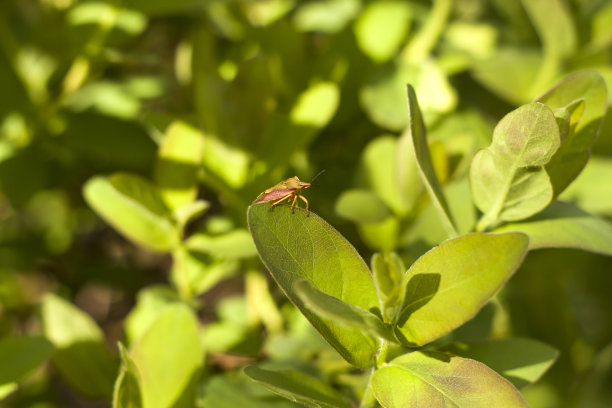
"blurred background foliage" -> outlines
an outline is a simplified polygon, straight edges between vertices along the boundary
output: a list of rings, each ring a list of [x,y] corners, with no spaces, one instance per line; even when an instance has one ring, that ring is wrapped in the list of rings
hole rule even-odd
[[[312,208],[348,237],[367,261],[374,251],[397,251],[407,265],[446,236],[419,178],[414,161],[397,143],[408,119],[404,84],[413,84],[426,122],[434,165],[462,233],[471,230],[477,218],[466,177],[473,152],[489,144],[495,122],[517,106],[535,99],[564,75],[583,69],[596,69],[612,87],[612,3],[606,0],[327,0],[307,1],[135,0],[113,1],[47,0],[3,0],[0,4],[0,356],[0,405],[14,407],[109,407],[115,381],[131,381],[130,363],[151,374],[140,379],[145,406],[189,406],[189,395],[196,395],[201,406],[295,406],[247,381],[237,369],[264,356],[276,367],[298,367],[346,390],[362,383],[289,303],[263,271],[246,228],[245,209],[261,191],[294,174],[306,181],[321,169],[328,169],[307,193]],[[534,407],[612,406],[612,304],[610,298],[612,259],[576,250],[547,249],[532,252],[505,290],[474,320],[452,336],[461,339],[520,336],[541,340],[561,350],[559,359],[542,380],[522,391]],[[586,169],[562,197],[601,217],[612,217],[612,115],[606,115]],[[172,372],[176,383],[159,381],[164,372]],[[404,167],[402,180],[394,176],[397,163]]]

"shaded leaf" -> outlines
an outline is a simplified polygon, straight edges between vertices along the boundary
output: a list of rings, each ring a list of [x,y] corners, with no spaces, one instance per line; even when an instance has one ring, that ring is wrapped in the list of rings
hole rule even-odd
[[[561,193],[577,176],[587,163],[590,153],[590,148],[596,139],[607,107],[607,93],[605,81],[597,71],[586,70],[567,76],[536,100],[545,104],[554,110],[569,106],[579,99],[584,100],[584,110],[578,122],[565,139],[557,152],[553,157],[546,169],[554,183],[555,196]]]
[[[248,258],[256,255],[257,253],[253,240],[248,231],[244,229],[236,229],[225,234],[217,235],[209,235],[202,233],[195,233],[186,240],[185,244],[186,248],[192,251],[206,253],[219,258],[233,259]]]
[[[374,338],[355,329],[349,329],[330,320],[320,318],[309,311],[294,291],[293,284],[300,280],[307,280],[317,289],[344,302],[369,310],[378,307],[376,294],[369,269],[353,247],[332,227],[311,211],[308,217],[303,209],[296,209],[294,214],[287,205],[280,205],[271,210],[268,204],[250,205],[247,214],[250,231],[262,260],[276,281],[290,299],[302,312],[322,335],[346,360],[359,367],[366,367],[370,365],[376,348],[376,342]]]
[[[527,250],[528,240],[527,236],[521,233],[491,234],[473,233],[449,240],[432,249],[417,260],[410,268],[404,277],[405,293],[401,308],[396,318],[396,334],[405,344],[420,346],[446,334],[473,317],[510,277],[519,266]]]
[[[51,354],[53,350],[53,345],[42,336],[21,336],[19,337],[7,337],[0,340],[0,360],[2,363],[0,366],[0,384],[5,384],[11,382],[18,382],[22,380],[32,371],[44,362]]]
[[[124,346],[119,342],[119,349],[122,363],[119,374],[115,382],[113,397],[113,408],[142,408],[142,399],[139,386],[139,378],[137,369]]]
[[[75,389],[88,396],[110,398],[116,373],[116,362],[106,347],[102,332],[93,319],[70,303],[52,294],[47,294],[43,300],[41,308],[45,336],[54,344],[55,350],[52,356],[52,361],[64,379]]]
[[[313,407],[330,408],[350,408],[351,404],[339,393],[328,385],[317,379],[297,371],[275,371],[267,370],[254,366],[249,366],[244,369],[244,373],[253,380],[264,386],[275,393],[284,397],[292,401]]]
[[[396,358],[373,374],[372,383],[374,394],[384,408],[421,407],[487,407],[527,407],[527,404],[521,395],[511,383],[482,363],[472,360],[437,352],[414,352]]]
[[[343,302],[316,289],[307,281],[297,281],[294,285],[294,290],[307,308],[315,314],[323,318],[339,322],[349,328],[357,328],[363,331],[390,341],[396,341],[390,329],[383,322],[379,317],[368,311],[353,305]]]
[[[555,348],[534,340],[519,338],[508,338],[506,339],[494,339],[482,341],[456,344],[449,349],[455,355],[480,361],[506,378],[518,389],[535,382],[550,368],[560,354]]]
[[[563,247],[576,248],[606,255],[612,255],[612,225],[606,220],[590,214],[570,203],[555,202],[539,214],[522,222],[507,224],[497,228],[495,232],[520,231],[530,236],[529,248],[533,249],[553,247]]]

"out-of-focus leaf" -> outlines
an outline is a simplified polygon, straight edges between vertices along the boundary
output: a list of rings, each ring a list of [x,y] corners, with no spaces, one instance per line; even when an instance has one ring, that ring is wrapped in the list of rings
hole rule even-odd
[[[549,178],[543,166],[548,162],[559,146],[560,140],[559,129],[553,113],[549,108],[540,103],[532,103],[521,107],[506,115],[496,126],[491,145],[487,148],[479,150],[473,159],[470,171],[470,181],[474,202],[483,213],[482,225],[486,226],[496,223],[500,220],[517,220],[526,218],[540,211],[548,205],[552,199],[553,191]]]
[[[197,195],[197,174],[202,161],[204,136],[194,128],[182,122],[177,121],[170,125],[160,147],[154,175],[154,179],[167,206],[173,210],[186,205],[194,201]]]
[[[411,9],[408,3],[392,0],[386,0],[373,3],[368,3],[355,22],[354,29],[358,45],[362,51],[376,62],[383,62],[388,60],[397,52],[409,29],[411,20]]]
[[[112,4],[101,2],[90,2],[86,3],[78,4],[75,7],[71,8],[68,14],[68,22],[73,25],[96,24],[104,28],[112,27],[116,27],[130,34],[135,35],[141,33],[146,26],[147,20],[141,13],[131,10],[116,8]]]
[[[230,259],[248,258],[257,254],[257,252],[252,238],[247,230],[237,229],[228,233],[216,236],[212,236],[201,233],[197,233],[191,236],[186,240],[185,245],[191,251],[206,253],[216,257]]]
[[[387,206],[381,200],[378,196],[369,190],[360,190],[354,189],[343,192],[338,199],[335,206],[335,212],[342,217],[357,223],[381,222],[391,214]]]
[[[579,72],[564,78],[537,100],[545,104],[554,110],[570,106],[578,99],[584,99],[584,110],[579,122],[572,128],[558,150],[545,168],[553,181],[555,196],[559,195],[577,176],[587,163],[590,152],[590,148],[596,139],[606,110],[607,102],[607,93],[605,81],[597,71],[588,70]]]
[[[148,408],[183,407],[193,407],[196,396],[196,390],[203,361],[203,351],[201,346],[197,320],[194,314],[187,306],[181,304],[169,305],[162,311],[139,341],[131,347],[130,353],[133,363],[138,370],[143,406]]]
[[[360,89],[360,103],[372,121],[381,127],[396,131],[401,131],[408,125],[409,119],[405,109],[405,87],[407,83],[412,84],[420,96],[419,102],[424,116],[434,118],[453,109],[457,102],[457,96],[444,73],[434,60],[428,59],[417,65],[403,64],[386,68],[375,76],[371,81]]]
[[[142,408],[142,397],[140,392],[138,371],[134,363],[131,359],[123,344],[119,343],[119,349],[122,362],[119,374],[115,383],[113,397],[113,408]]]
[[[612,159],[601,156],[596,156],[590,158],[585,168],[576,180],[558,197],[562,200],[575,202],[581,208],[592,213],[608,216],[612,216],[612,189],[602,187],[609,183],[612,172]]]
[[[201,200],[197,200],[184,205],[179,207],[174,210],[174,217],[182,231],[188,223],[194,219],[200,216],[206,212],[210,206],[210,203],[207,201]]]
[[[309,282],[305,281],[299,281],[294,284],[294,289],[296,293],[310,311],[322,318],[330,319],[344,325],[349,328],[357,328],[363,331],[390,341],[396,341],[390,329],[383,322],[379,317],[368,311],[353,305],[344,302],[334,297],[328,295],[314,288]]]
[[[226,408],[246,407],[251,408],[294,408],[303,407],[303,405],[292,402],[276,395],[260,385],[249,379],[244,375],[239,375],[235,372],[229,372],[222,375],[211,376],[209,380],[205,382],[201,389],[199,400],[199,406],[205,407]]]
[[[399,187],[396,181],[395,168],[395,163],[397,140],[391,136],[382,136],[372,140],[365,148],[362,154],[362,164],[365,174],[366,182],[381,200],[391,209],[398,214],[404,214],[406,210],[401,199]]]
[[[90,317],[66,301],[52,294],[47,294],[43,300],[42,305],[42,317],[45,336],[55,345],[55,351],[52,356],[52,361],[66,381],[75,389],[88,396],[98,398],[103,397],[108,399],[112,395],[113,381],[116,374],[116,362],[105,345],[103,335],[100,329]]]
[[[515,387],[520,388],[535,382],[550,368],[557,358],[559,353],[555,348],[534,340],[518,338],[508,338],[456,344],[448,350],[459,356],[476,360],[485,364],[510,381]]]
[[[203,163],[206,169],[213,173],[231,187],[235,188],[239,188],[243,186],[247,179],[249,160],[247,153],[237,146],[233,146],[226,143],[221,139],[213,135],[206,134],[204,142],[205,144],[203,159]]]
[[[612,4],[609,3],[601,7],[593,17],[591,27],[591,48],[598,49],[608,46],[612,43]]]
[[[366,245],[374,250],[383,252],[392,251],[397,248],[398,241],[398,237],[400,230],[400,223],[397,217],[388,217],[384,220],[379,222],[365,223],[361,223],[357,225],[360,236]]]
[[[0,401],[18,389],[19,387],[17,383],[6,383],[0,385]]]
[[[187,15],[196,11],[201,11],[211,2],[203,2],[200,0],[178,0],[170,2],[163,0],[127,0],[124,4],[128,8],[137,10],[151,16],[158,16],[182,14]]]
[[[520,48],[500,47],[495,55],[486,59],[476,61],[473,66],[472,72],[476,79],[480,82],[487,88],[504,99],[514,104],[521,104],[532,100],[534,96],[532,88],[539,70],[541,62],[541,56],[536,49],[526,48]]]
[[[88,203],[97,213],[122,234],[139,244],[156,251],[168,251],[175,245],[178,239],[176,231],[169,218],[169,212],[155,186],[147,180],[137,176],[128,174],[115,174],[109,178],[97,176],[89,180],[85,185],[83,192],[85,198]]]
[[[417,163],[421,176],[423,182],[429,193],[431,199],[435,206],[439,210],[439,214],[446,231],[449,236],[453,236],[457,235],[456,226],[450,211],[435,170],[426,136],[426,130],[415,92],[412,86],[408,85],[407,90],[409,121],[409,129],[402,137],[409,138],[412,142]]]
[[[290,112],[290,118],[292,122],[297,125],[318,128],[325,126],[331,119],[338,108],[340,95],[338,87],[336,84],[329,82],[320,82],[307,89],[301,94]]]
[[[51,354],[53,350],[53,345],[43,337],[39,336],[21,336],[19,337],[7,337],[0,340],[0,360],[2,363],[0,366],[0,384],[4,384],[12,382],[18,382],[24,379],[26,375],[32,371],[45,361]]]
[[[446,334],[473,317],[510,277],[520,265],[527,250],[528,240],[527,236],[521,233],[493,234],[479,234],[473,233],[449,240],[434,248],[418,259],[410,268],[404,278],[404,298],[399,312],[396,318],[396,334],[405,344],[420,346]]]
[[[472,360],[437,352],[423,352],[417,351],[396,358],[373,374],[372,385],[375,396],[384,408],[423,407],[490,407],[494,406],[513,407],[527,407],[527,404],[519,392],[511,383],[482,363]]]
[[[376,348],[376,342],[374,338],[355,329],[349,329],[330,320],[320,318],[309,311],[294,291],[293,284],[297,281],[306,279],[317,289],[329,295],[366,310],[376,308],[378,303],[370,271],[352,246],[332,227],[311,211],[308,217],[303,209],[296,209],[294,214],[287,205],[280,205],[270,211],[267,204],[250,206],[247,215],[250,230],[261,258],[272,275],[288,297],[312,323],[328,342],[349,362],[359,367],[366,367],[371,364]]]
[[[343,29],[347,24],[351,20],[359,13],[360,3],[358,0],[320,0],[302,3],[294,15],[294,22],[299,31],[318,31],[328,33],[334,33]]]
[[[173,253],[173,262],[171,274],[172,280],[178,288],[181,295],[189,297],[194,295],[198,295],[206,291],[223,279],[228,277],[236,271],[238,267],[238,261],[235,259],[223,259],[215,258],[199,252],[190,250],[185,247],[178,247]]]
[[[606,255],[612,255],[612,225],[607,221],[584,211],[570,203],[554,202],[546,209],[532,218],[519,222],[504,225],[496,229],[497,232],[518,231],[525,233],[530,237],[530,249],[553,247],[561,247],[576,248]]]
[[[402,300],[401,285],[406,269],[402,260],[396,253],[392,252],[383,254],[379,253],[374,254],[371,261],[371,267],[378,296],[382,302],[383,308],[382,314],[385,322],[392,321]]]
[[[170,304],[180,301],[176,291],[166,286],[151,286],[141,290],[137,296],[136,306],[132,308],[124,323],[124,328],[129,344],[136,342],[148,329],[163,309]]]
[[[351,405],[347,399],[330,386],[319,380],[297,371],[275,371],[267,370],[254,366],[249,366],[244,369],[244,373],[253,380],[264,386],[273,392],[293,401],[309,406],[314,406],[322,408],[350,408]]]

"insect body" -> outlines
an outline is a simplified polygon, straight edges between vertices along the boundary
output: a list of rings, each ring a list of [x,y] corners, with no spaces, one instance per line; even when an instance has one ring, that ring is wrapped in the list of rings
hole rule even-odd
[[[325,170],[321,170],[310,182],[301,181],[297,176],[295,176],[279,183],[261,193],[254,201],[254,203],[268,202],[272,202],[270,208],[285,201],[292,200],[291,209],[292,213],[293,213],[298,197],[306,203],[306,208],[307,216],[309,213],[309,203],[307,199],[301,195],[302,190],[311,186],[312,181]]]

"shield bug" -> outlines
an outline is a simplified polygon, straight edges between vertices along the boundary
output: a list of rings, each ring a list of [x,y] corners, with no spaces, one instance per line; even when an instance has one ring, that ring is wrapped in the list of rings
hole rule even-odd
[[[322,170],[309,182],[302,181],[296,176],[283,181],[268,189],[261,193],[254,201],[254,203],[268,202],[272,202],[270,208],[272,208],[276,205],[292,199],[291,210],[293,214],[294,208],[297,202],[298,197],[306,203],[306,208],[307,216],[309,213],[309,203],[307,199],[301,195],[302,190],[310,187],[312,183],[319,175],[326,170]]]

